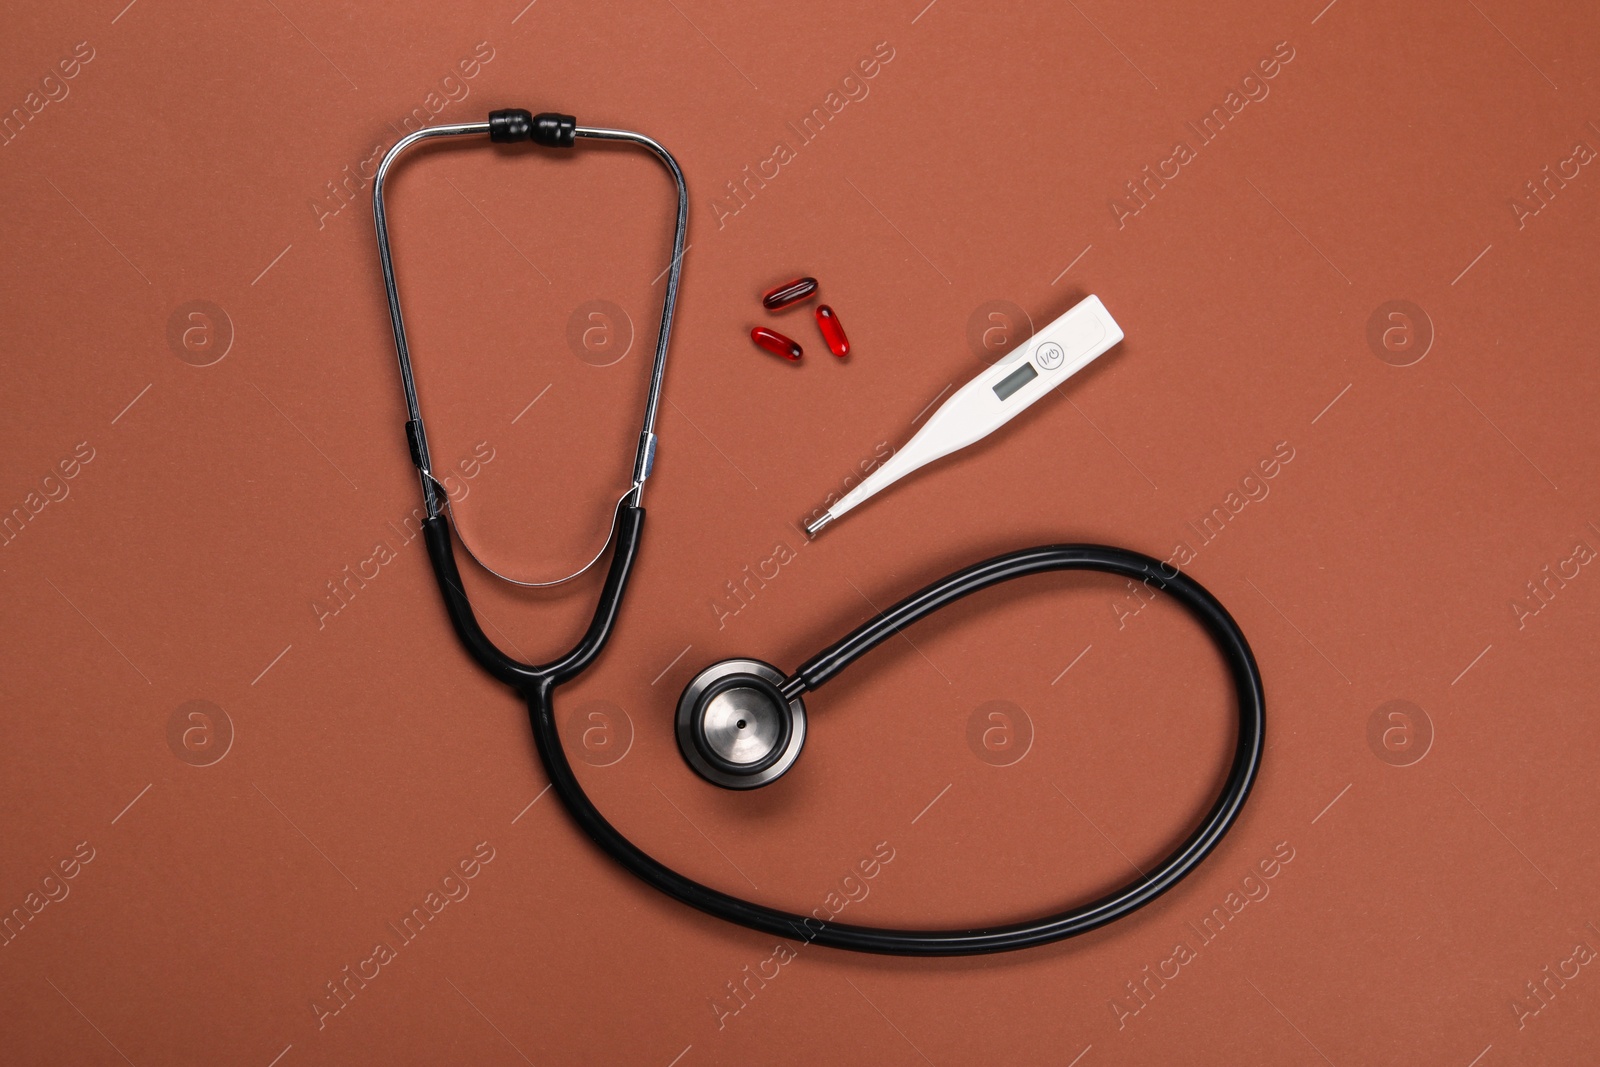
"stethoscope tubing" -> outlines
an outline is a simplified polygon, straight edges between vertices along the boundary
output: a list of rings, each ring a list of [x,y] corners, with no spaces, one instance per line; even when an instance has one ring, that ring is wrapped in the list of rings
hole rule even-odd
[[[628,508],[618,525],[622,532],[591,628],[573,652],[545,667],[507,674],[503,657],[477,626],[456,572],[447,529],[441,521],[429,544],[438,579],[458,634],[485,667],[519,691],[527,704],[537,750],[554,792],[579,828],[609,857],[653,888],[715,918],[795,941],[860,952],[908,956],[954,956],[987,954],[1045,945],[1094,930],[1136,911],[1172,888],[1213,851],[1238,818],[1260,769],[1265,734],[1265,701],[1260,671],[1246,638],[1223,606],[1198,582],[1166,564],[1131,550],[1092,544],[1062,544],[1029,548],[993,557],[935,581],[877,615],[807,662],[792,675],[785,692],[807,691],[821,685],[885,639],[969,594],[1015,579],[1054,571],[1087,570],[1139,581],[1168,594],[1201,625],[1225,660],[1237,695],[1237,733],[1233,760],[1220,792],[1199,824],[1164,860],[1117,890],[1078,906],[1023,922],[951,929],[915,929],[865,926],[818,919],[754,902],[704,885],[664,864],[633,843],[597,809],[575,774],[555,722],[554,699],[559,686],[594,661],[616,621],[642,528],[643,509]]]

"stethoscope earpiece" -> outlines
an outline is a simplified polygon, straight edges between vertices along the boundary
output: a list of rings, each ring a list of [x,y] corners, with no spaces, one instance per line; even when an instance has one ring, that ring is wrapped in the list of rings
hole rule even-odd
[[[751,789],[770,784],[790,769],[802,749],[806,733],[806,711],[800,698],[786,698],[779,687],[787,680],[782,672],[766,662],[749,659],[728,659],[703,669],[686,687],[678,705],[676,728],[679,750],[692,769],[708,782],[729,789]]]

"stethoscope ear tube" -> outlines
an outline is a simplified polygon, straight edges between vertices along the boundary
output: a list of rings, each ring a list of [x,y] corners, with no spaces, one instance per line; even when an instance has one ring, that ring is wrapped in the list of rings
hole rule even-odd
[[[1055,570],[1090,570],[1146,581],[1169,594],[1203,626],[1227,662],[1237,695],[1238,729],[1234,758],[1221,791],[1194,831],[1169,855],[1148,872],[1111,893],[1077,907],[1025,922],[968,928],[923,930],[869,927],[821,920],[752,902],[703,885],[656,860],[621,833],[595,808],[573,771],[554,720],[554,684],[541,684],[525,692],[538,752],[555,792],[578,825],[606,854],[652,887],[711,916],[779,937],[855,951],[908,956],[976,955],[1040,946],[1091,931],[1127,915],[1160,896],[1193,870],[1215,847],[1237,819],[1259,771],[1264,741],[1264,694],[1259,669],[1244,634],[1223,607],[1200,583],[1154,559],[1128,550],[1091,544],[1064,544],[1026,549],[989,559],[938,580],[870,620],[797,670],[793,680],[818,686],[888,636],[968,594],[1016,578]]]
[[[423,529],[433,570],[452,625],[461,642],[485,670],[502,682],[525,694],[570,680],[587,667],[604,646],[614,626],[640,544],[645,509],[623,502],[617,505],[612,559],[589,626],[577,644],[556,659],[541,665],[526,664],[505,654],[483,631],[472,608],[455,559],[449,524],[441,514],[424,520]]]

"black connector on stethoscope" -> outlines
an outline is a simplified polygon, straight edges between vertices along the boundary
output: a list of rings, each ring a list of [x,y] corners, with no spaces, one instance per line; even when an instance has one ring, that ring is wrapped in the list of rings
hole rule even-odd
[[[510,143],[530,141],[546,147],[569,148],[575,146],[576,120],[574,116],[550,112],[534,114],[524,109],[504,109],[490,112],[488,119],[490,141],[498,143]]]

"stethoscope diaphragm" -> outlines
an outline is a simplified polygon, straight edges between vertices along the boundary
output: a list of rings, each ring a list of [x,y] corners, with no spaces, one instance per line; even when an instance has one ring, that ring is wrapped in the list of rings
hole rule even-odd
[[[753,659],[730,659],[715,663],[700,672],[686,687],[679,702],[675,729],[680,751],[692,769],[708,782],[729,789],[752,789],[771,783],[788,771],[798,757],[806,737],[806,711],[800,698],[785,698],[779,687],[788,680],[775,666]]]

